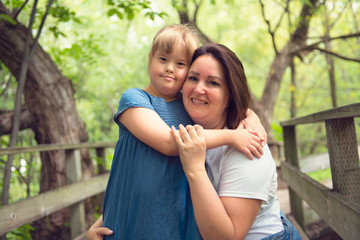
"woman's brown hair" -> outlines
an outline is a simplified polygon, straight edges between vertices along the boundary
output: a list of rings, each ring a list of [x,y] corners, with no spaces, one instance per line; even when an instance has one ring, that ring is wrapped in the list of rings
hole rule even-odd
[[[230,95],[229,100],[227,111],[227,117],[226,124],[229,129],[236,129],[240,121],[246,118],[246,112],[251,102],[251,96],[250,91],[247,84],[247,79],[245,73],[244,68],[241,62],[234,52],[225,46],[220,44],[213,43],[209,43],[202,46],[195,51],[191,63],[195,62],[195,59],[203,55],[210,55],[216,59],[221,65],[223,69],[225,78]]]

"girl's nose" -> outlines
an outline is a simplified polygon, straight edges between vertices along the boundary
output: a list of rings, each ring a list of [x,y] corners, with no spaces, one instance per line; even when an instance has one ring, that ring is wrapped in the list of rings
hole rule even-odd
[[[174,71],[174,67],[172,63],[168,63],[167,65],[166,63],[165,69],[166,67],[166,72],[173,73]]]

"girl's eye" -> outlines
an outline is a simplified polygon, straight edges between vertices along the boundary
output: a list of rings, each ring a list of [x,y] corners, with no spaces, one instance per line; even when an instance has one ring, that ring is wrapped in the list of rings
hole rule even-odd
[[[197,81],[197,78],[194,76],[189,76],[188,79],[192,81]]]
[[[167,61],[165,60],[167,59],[163,57],[159,57],[159,60],[163,62]]]

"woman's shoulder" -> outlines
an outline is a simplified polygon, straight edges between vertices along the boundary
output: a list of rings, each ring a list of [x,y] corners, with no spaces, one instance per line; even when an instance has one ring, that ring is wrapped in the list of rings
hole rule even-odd
[[[222,158],[221,167],[223,172],[235,172],[240,175],[246,176],[251,179],[255,176],[258,176],[255,178],[264,178],[263,180],[267,179],[271,179],[274,174],[276,174],[276,166],[275,162],[272,157],[269,147],[266,144],[263,149],[265,153],[259,158],[254,158],[253,160],[249,159],[246,155],[239,151],[230,147],[227,148]]]
[[[221,164],[220,193],[224,196],[242,197],[253,198],[268,201],[269,199],[269,193],[272,192],[274,187],[276,192],[276,166],[269,149],[267,145],[264,148],[264,155],[260,158],[255,158],[252,160],[247,157],[241,152],[235,149],[229,148],[223,156]]]
[[[227,147],[224,152],[223,157],[223,159],[224,161],[229,159],[239,161],[244,161],[249,163],[253,161],[257,162],[259,161],[263,163],[263,164],[267,163],[271,165],[274,163],[273,156],[272,158],[271,152],[267,144],[264,145],[263,150],[264,154],[259,158],[256,158],[256,157],[252,160],[251,160],[242,152],[238,150],[231,147]]]

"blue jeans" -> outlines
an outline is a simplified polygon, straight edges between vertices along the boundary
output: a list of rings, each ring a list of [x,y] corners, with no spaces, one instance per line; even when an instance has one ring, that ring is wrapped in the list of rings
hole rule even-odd
[[[301,238],[297,230],[285,216],[281,210],[280,216],[284,227],[284,230],[280,232],[274,234],[270,236],[264,238],[261,240],[301,240]]]

